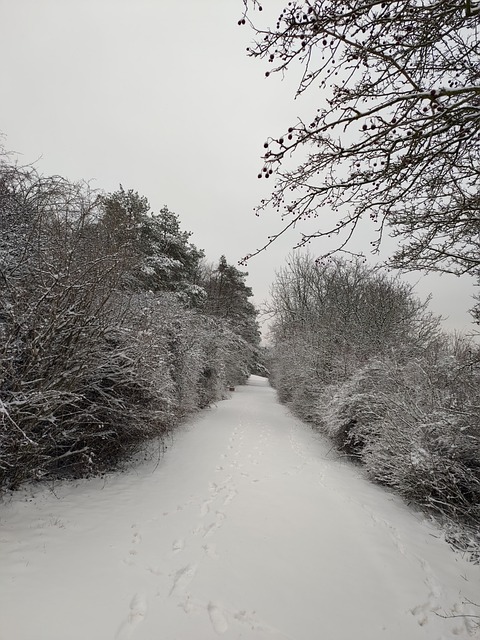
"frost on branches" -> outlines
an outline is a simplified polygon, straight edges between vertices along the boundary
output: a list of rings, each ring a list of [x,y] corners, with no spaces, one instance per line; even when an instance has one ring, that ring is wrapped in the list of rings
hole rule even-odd
[[[0,488],[16,488],[24,482],[97,473],[113,467],[140,449],[148,438],[161,438],[189,413],[224,396],[226,387],[244,381],[255,362],[259,336],[253,304],[242,317],[211,317],[208,284],[200,275],[202,252],[189,242],[190,233],[182,231],[177,216],[165,208],[153,215],[146,199],[130,189],[107,194],[92,191],[86,183],[72,183],[58,176],[44,178],[31,168],[19,168],[0,152]],[[244,324],[247,319],[252,332],[246,335]]]
[[[440,331],[439,319],[429,313],[426,304],[415,297],[411,286],[377,268],[367,266],[360,261],[335,258],[323,265],[307,255],[295,255],[278,274],[272,290],[272,352],[270,358],[271,379],[281,401],[287,403],[296,414],[327,435],[338,449],[362,463],[371,478],[394,489],[406,499],[434,514],[454,535],[471,542],[462,545],[478,556],[480,545],[480,468],[478,455],[480,446],[480,410],[478,400],[480,381],[480,351],[478,345],[465,338],[448,336]]]
[[[420,0],[369,1],[361,0],[288,2],[274,25],[257,27],[262,7],[256,0],[244,0],[244,14],[239,24],[249,23],[257,35],[248,55],[268,62],[267,76],[290,70],[300,75],[296,98],[309,93],[318,107],[307,121],[299,120],[266,141],[260,178],[274,177],[275,183],[271,196],[260,203],[259,210],[272,206],[280,211],[285,224],[281,232],[270,237],[263,250],[286,229],[307,218],[318,218],[319,230],[302,234],[299,244],[330,235],[337,236],[336,250],[346,250],[361,220],[371,218],[377,231],[371,250],[376,251],[386,230],[398,239],[399,248],[390,262],[400,268],[478,274],[480,263],[479,179],[480,175],[480,55],[479,38],[480,10],[479,3]]]

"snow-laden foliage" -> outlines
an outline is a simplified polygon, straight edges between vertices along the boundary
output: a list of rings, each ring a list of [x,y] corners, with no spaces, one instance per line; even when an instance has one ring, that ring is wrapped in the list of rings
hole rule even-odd
[[[31,169],[23,170],[4,161],[0,168],[0,485],[14,487],[27,480],[93,473],[109,468],[134,452],[149,438],[162,436],[190,412],[223,397],[226,387],[244,381],[257,343],[250,344],[243,336],[243,328],[194,309],[207,300],[207,291],[196,281],[201,252],[188,241],[191,234],[181,231],[177,217],[164,208],[158,216],[150,215],[147,201],[134,192],[122,190],[108,196],[92,192],[86,184],[73,184],[60,177],[44,178]]]
[[[356,430],[365,445],[360,455],[370,475],[374,478],[400,491],[406,498],[454,520],[461,520],[476,527],[480,521],[480,409],[478,405],[478,391],[480,383],[479,353],[473,362],[470,354],[447,353],[428,353],[421,359],[412,359],[408,364],[399,367],[396,363],[384,362],[374,391],[377,402],[383,409],[373,419]]]
[[[190,242],[191,232],[182,231],[178,217],[165,206],[158,214],[151,212],[148,200],[132,190],[125,191],[121,185],[118,191],[101,197],[101,217],[98,224],[105,229],[110,243],[122,254],[129,256],[129,267],[124,276],[123,287],[135,291],[149,290],[153,292],[168,291],[174,292],[179,299],[194,306],[199,304],[205,300],[206,292],[195,283],[200,261],[204,253]]]
[[[228,333],[234,333],[231,343],[233,358],[229,359],[231,373],[226,377],[230,379],[229,386],[235,384],[234,379],[246,380],[248,371],[253,371],[260,359],[260,334],[257,319],[257,312],[254,306],[249,300],[253,295],[251,288],[246,285],[245,279],[248,274],[239,270],[228,262],[222,254],[217,266],[203,263],[199,272],[198,281],[206,295],[204,301],[200,303],[202,311],[206,314],[223,321]]]
[[[465,339],[450,339],[439,331],[438,322],[413,295],[410,288],[398,280],[357,262],[334,261],[323,265],[305,257],[291,260],[289,266],[280,272],[275,285],[273,310],[276,318],[273,330],[272,379],[281,400],[288,403],[297,414],[328,435],[338,449],[362,462],[373,479],[392,487],[407,499],[435,513],[443,519],[474,527],[480,522],[480,421],[479,400],[480,378],[480,354],[477,347]]]

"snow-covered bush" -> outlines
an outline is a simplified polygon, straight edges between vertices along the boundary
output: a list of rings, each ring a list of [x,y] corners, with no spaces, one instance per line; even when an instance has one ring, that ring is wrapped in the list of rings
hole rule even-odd
[[[472,524],[480,522],[480,408],[478,404],[478,390],[480,386],[480,372],[478,356],[471,354],[467,360],[452,351],[433,358],[428,354],[421,360],[413,360],[401,366],[386,363],[380,385],[375,394],[380,400],[385,410],[358,431],[364,442],[361,455],[368,472],[374,479],[393,487],[408,499],[448,518]]]
[[[235,331],[235,323],[197,311],[194,297],[185,293],[203,289],[192,281],[201,252],[188,242],[189,234],[180,231],[177,218],[166,210],[150,224],[146,201],[133,192],[121,191],[116,201],[92,192],[86,184],[73,184],[59,177],[45,178],[30,169],[24,171],[4,162],[0,169],[0,486],[15,487],[26,480],[93,473],[110,468],[139,449],[148,438],[161,437],[187,414],[222,397],[227,385],[245,381],[254,346]],[[154,280],[138,276],[144,263],[156,260],[155,251],[176,252],[174,267],[167,274],[157,269]],[[138,237],[138,231],[148,227],[148,238]],[[106,202],[116,205],[106,212]]]
[[[362,451],[365,444],[365,429],[381,415],[385,413],[384,398],[377,394],[379,378],[381,379],[382,363],[374,360],[356,372],[348,380],[335,384],[328,385],[321,389],[314,404],[313,415],[313,423],[330,437],[338,449],[356,457],[361,456]]]
[[[426,305],[415,298],[409,286],[361,263],[336,260],[326,264],[318,264],[308,256],[291,257],[288,267],[280,272],[273,289],[273,339],[271,377],[280,400],[287,403],[296,414],[327,434],[338,448],[362,462],[373,479],[394,488],[407,499],[447,519],[478,527],[480,520],[480,355],[477,346],[461,339],[451,340],[440,333],[438,320],[428,313]]]
[[[220,397],[225,387],[222,368],[222,363],[218,362],[218,330],[215,323],[194,310],[186,309],[178,300],[174,294],[166,294],[155,295],[146,293],[136,297],[136,304],[130,319],[132,333],[140,334],[143,343],[144,353],[141,366],[148,369],[149,377],[155,387],[162,387],[168,378],[168,397],[177,421],[195,409],[205,406]]]
[[[422,356],[399,362],[393,358],[374,359],[345,381],[325,387],[320,394],[316,405],[314,421],[319,428],[330,436],[337,447],[361,460],[372,478],[395,489],[407,499],[449,519],[472,525],[480,521],[480,410],[478,404],[478,389],[480,385],[479,361],[473,350],[459,353],[440,341],[438,350],[433,348]]]
[[[84,184],[73,184],[61,178],[42,178],[32,171],[17,171],[2,173],[2,235],[0,320],[2,337],[0,348],[0,396],[2,409],[0,427],[0,460],[3,482],[13,487],[27,479],[40,478],[54,474],[82,474],[109,466],[145,436],[158,431],[160,425],[150,411],[156,399],[144,377],[140,376],[135,363],[135,345],[131,343],[123,325],[125,306],[116,292],[125,268],[124,257],[110,247],[98,225],[97,196]]]

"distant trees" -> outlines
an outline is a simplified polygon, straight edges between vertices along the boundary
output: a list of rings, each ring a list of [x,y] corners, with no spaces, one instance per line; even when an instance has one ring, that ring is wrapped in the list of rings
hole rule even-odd
[[[426,312],[426,306],[412,295],[412,288],[398,279],[390,277],[383,271],[366,265],[360,261],[348,262],[336,258],[322,265],[308,255],[291,255],[288,260],[288,265],[279,271],[272,289],[273,336],[279,347],[275,361],[281,365],[273,368],[275,383],[281,398],[308,409],[309,403],[304,403],[304,395],[309,389],[346,380],[371,358],[394,352],[399,359],[402,351],[421,349],[438,331],[438,323]]]
[[[479,3],[444,0],[434,3],[419,1],[310,0],[287,2],[276,23],[266,27],[252,25],[250,8],[262,8],[257,0],[244,0],[245,12],[239,24],[249,22],[258,37],[248,54],[266,61],[270,67],[265,76],[291,71],[300,73],[297,97],[317,91],[317,108],[306,121],[299,120],[267,140],[259,178],[275,178],[273,194],[261,203],[259,210],[271,205],[280,211],[288,228],[308,218],[319,218],[319,231],[302,234],[299,244],[327,236],[339,238],[335,250],[347,250],[361,220],[372,220],[378,232],[371,248],[377,249],[385,231],[396,237],[400,247],[391,260],[395,267],[477,275],[480,267],[480,220],[479,216],[480,152],[480,51],[478,45]],[[278,234],[272,236],[267,245],[274,241]]]
[[[157,215],[151,213],[146,199],[130,189],[107,194],[92,191],[86,183],[72,183],[60,177],[43,177],[31,169],[18,168],[4,156],[0,162],[0,487],[15,487],[27,480],[94,473],[113,467],[139,448],[147,439],[165,434],[186,414],[223,396],[226,386],[245,380],[256,341],[248,342],[241,317],[230,314],[229,320],[200,310],[208,295],[199,280],[200,261],[204,253],[190,242],[190,233],[182,231],[177,216],[165,208]]]
[[[272,351],[270,360],[271,378],[281,400],[287,403],[299,416],[327,434],[338,448],[361,461],[372,478],[393,487],[408,499],[432,511],[442,518],[476,528],[480,519],[480,467],[477,460],[480,443],[480,413],[478,409],[480,374],[478,346],[463,339],[452,340],[440,332],[438,320],[427,311],[426,304],[416,299],[409,285],[357,260],[333,259],[322,264],[308,256],[289,257],[288,265],[279,272],[272,291]]]
[[[238,353],[236,359],[236,366],[232,360],[231,365],[244,372],[243,377],[254,367],[259,358],[260,335],[256,309],[249,299],[253,296],[252,289],[245,284],[245,279],[248,273],[240,271],[234,266],[228,263],[224,255],[221,255],[217,266],[204,264],[200,272],[199,282],[205,291],[206,297],[202,307],[203,312],[213,317],[222,319],[225,323],[237,336],[235,341],[241,340],[247,348],[243,350],[244,358],[238,359]]]
[[[257,311],[249,299],[253,296],[252,289],[245,284],[245,279],[248,274],[239,270],[234,266],[229,264],[222,254],[217,266],[204,265],[201,281],[207,295],[206,301],[203,308],[205,312],[211,315],[225,319],[230,324],[236,327],[237,332],[248,341],[258,345],[260,339],[258,324],[256,319]]]

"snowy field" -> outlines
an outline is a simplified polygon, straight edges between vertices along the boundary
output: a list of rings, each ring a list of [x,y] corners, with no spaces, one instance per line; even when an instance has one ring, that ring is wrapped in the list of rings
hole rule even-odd
[[[275,393],[263,379],[253,376],[247,386],[237,388],[230,399],[204,411],[176,434],[173,444],[158,464],[146,463],[127,473],[99,479],[57,485],[54,492],[21,493],[0,509],[0,640],[209,640],[220,636],[230,640],[450,640],[480,636],[471,615],[479,615],[480,609],[467,603],[480,601],[480,569],[453,552],[430,523],[383,489],[365,481],[360,470],[337,458],[330,446],[276,402]]]

